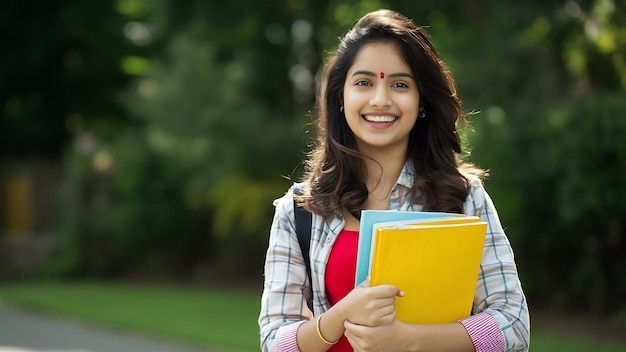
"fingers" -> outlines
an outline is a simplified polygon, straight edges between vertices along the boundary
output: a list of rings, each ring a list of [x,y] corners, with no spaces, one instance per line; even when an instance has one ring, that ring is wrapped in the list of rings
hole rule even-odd
[[[405,293],[398,288],[392,285],[379,285],[375,287],[385,287],[385,293],[387,289],[388,290],[395,290],[394,295],[399,297],[403,297]],[[370,277],[368,276],[364,281],[360,283],[357,287],[370,287],[371,285]]]
[[[345,331],[344,334],[353,348],[360,345],[360,339],[361,331],[359,330],[363,329],[358,325],[352,323],[348,321],[345,321],[344,324]]]
[[[395,297],[390,297],[380,298],[368,301],[364,306],[362,306],[356,314],[350,317],[354,319],[352,322],[358,324],[366,326],[375,326],[391,323],[395,317]]]
[[[397,286],[384,284],[372,287],[372,291],[374,294],[376,299],[377,298],[382,298],[389,297],[400,296],[400,294],[404,295],[403,291],[396,287]]]
[[[374,286],[374,292],[381,296],[376,297],[394,296],[403,297],[405,293],[397,287],[393,285],[385,284]],[[362,288],[372,287],[369,275],[364,281],[360,283],[357,287]]]
[[[350,339],[355,339],[360,338],[363,334],[365,330],[364,326],[359,325],[353,323],[349,321],[345,321],[344,324],[345,331],[344,335]]]
[[[345,332],[344,334],[355,351],[379,351],[382,350],[375,345],[377,345],[376,340],[380,340],[380,334],[378,329],[369,327],[363,326],[346,321],[344,324]],[[385,344],[389,344],[388,340]]]
[[[344,326],[345,330],[344,334],[355,351],[360,351],[364,352],[371,351],[377,351],[388,350],[390,351],[405,350],[397,347],[395,342],[397,334],[396,332],[398,325],[391,324],[374,327],[370,327],[359,325],[349,321],[345,321]]]
[[[373,287],[369,287],[369,278],[364,281],[342,300],[342,306],[345,313],[345,317],[353,323],[365,326],[375,326],[388,324],[395,319],[395,303],[396,297],[401,297],[405,294],[394,285],[378,285]]]
[[[393,306],[387,306],[382,308],[378,311],[376,315],[376,319],[372,319],[372,324],[369,325],[373,326],[382,325],[391,323],[395,318],[396,314],[395,307]]]

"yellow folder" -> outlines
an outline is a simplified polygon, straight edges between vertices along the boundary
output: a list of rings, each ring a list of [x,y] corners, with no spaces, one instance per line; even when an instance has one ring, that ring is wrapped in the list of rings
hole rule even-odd
[[[404,291],[405,297],[396,297],[396,317],[405,323],[427,324],[450,323],[470,316],[476,286],[486,233],[486,223],[481,221],[476,217],[432,219],[412,224],[405,222],[394,224],[389,223],[379,224],[374,230],[372,244],[370,281],[371,285],[392,284]]]

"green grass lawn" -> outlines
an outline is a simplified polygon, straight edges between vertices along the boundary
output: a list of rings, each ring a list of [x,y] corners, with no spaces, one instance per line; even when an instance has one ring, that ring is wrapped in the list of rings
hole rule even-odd
[[[21,307],[74,318],[106,326],[146,333],[173,340],[191,344],[228,350],[247,351],[259,351],[257,319],[259,308],[259,293],[236,292],[217,289],[156,285],[139,285],[83,282],[70,283],[4,284],[0,286],[0,298],[8,303]],[[574,351],[611,352],[626,351],[626,344],[608,341],[599,341],[591,336],[553,334],[547,331],[532,331],[530,352]]]
[[[0,285],[0,299],[17,306],[74,318],[103,325],[132,331],[143,332],[165,338],[201,346],[240,351],[259,351],[259,344],[257,320],[260,300],[258,294],[184,287],[99,283],[51,283],[47,284],[22,284]]]
[[[531,346],[530,351],[535,352],[545,352],[552,351],[557,352],[561,351],[576,352],[581,352],[585,351],[590,352],[622,352],[626,351],[626,345],[611,341],[593,341],[589,338],[585,338],[584,336],[557,336],[550,333],[543,332],[539,333],[531,333]]]

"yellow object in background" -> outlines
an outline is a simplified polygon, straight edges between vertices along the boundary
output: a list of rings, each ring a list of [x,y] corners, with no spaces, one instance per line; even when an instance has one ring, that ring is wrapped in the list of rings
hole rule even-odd
[[[3,231],[10,237],[21,237],[33,231],[34,212],[33,197],[33,187],[32,180],[26,173],[11,175],[6,181],[4,187],[4,227]]]

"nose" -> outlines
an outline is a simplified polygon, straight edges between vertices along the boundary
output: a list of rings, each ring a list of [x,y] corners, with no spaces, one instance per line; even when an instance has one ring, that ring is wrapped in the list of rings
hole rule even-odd
[[[370,101],[370,105],[374,107],[381,108],[389,107],[391,105],[391,101],[389,93],[387,87],[384,85],[378,85],[374,91],[372,97]]]

